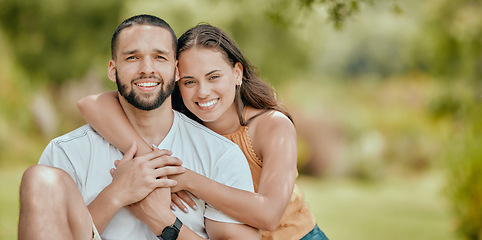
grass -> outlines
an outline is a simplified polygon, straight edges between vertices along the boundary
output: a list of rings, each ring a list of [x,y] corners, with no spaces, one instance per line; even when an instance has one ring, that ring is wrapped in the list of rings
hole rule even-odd
[[[17,228],[19,208],[18,193],[20,182],[22,174],[26,167],[9,167],[0,169],[0,190],[1,188],[0,197],[0,240],[10,240],[17,239]]]
[[[447,205],[442,195],[441,188],[443,182],[441,177],[435,174],[428,174],[427,176],[417,177],[413,179],[391,179],[380,182],[363,183],[347,180],[323,180],[306,177],[300,177],[297,181],[304,191],[306,199],[317,218],[318,224],[325,232],[329,238],[341,240],[348,239],[368,239],[372,240],[379,239],[401,240],[406,239],[414,240],[419,239],[448,239],[458,239],[453,229]]]
[[[349,180],[326,180],[302,176],[298,178],[298,183],[305,193],[305,197],[317,218],[318,224],[330,239],[342,240],[347,239],[393,240],[402,239],[436,239],[441,240],[458,239],[451,229],[451,222],[446,202],[442,197],[440,190],[444,180],[437,174],[428,174],[421,177],[416,177],[409,179],[394,178],[383,181],[366,183]],[[21,175],[25,167],[0,169],[0,210],[1,214],[0,221],[0,240],[17,239],[18,203],[18,191]]]

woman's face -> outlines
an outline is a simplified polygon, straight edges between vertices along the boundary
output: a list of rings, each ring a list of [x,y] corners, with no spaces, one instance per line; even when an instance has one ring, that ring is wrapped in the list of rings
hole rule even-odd
[[[220,120],[229,121],[233,120],[238,121],[234,102],[236,85],[240,85],[242,81],[242,66],[239,62],[233,66],[221,52],[208,48],[198,48],[194,47],[184,51],[179,55],[178,59],[180,79],[179,82],[179,89],[185,106],[194,114],[206,124],[210,123],[214,123]]]

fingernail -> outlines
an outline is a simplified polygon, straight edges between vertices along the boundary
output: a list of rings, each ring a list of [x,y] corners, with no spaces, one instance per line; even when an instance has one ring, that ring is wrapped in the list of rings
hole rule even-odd
[[[186,208],[184,208],[184,212],[187,213],[188,213],[188,209]]]
[[[195,210],[199,209],[198,208],[197,205],[194,205],[192,208]]]
[[[174,206],[171,206],[171,210],[174,211],[176,210]]]

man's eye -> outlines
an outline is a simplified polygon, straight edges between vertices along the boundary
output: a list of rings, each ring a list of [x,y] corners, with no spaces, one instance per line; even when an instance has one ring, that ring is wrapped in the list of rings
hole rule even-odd
[[[136,59],[135,58],[135,56],[129,56],[125,59],[128,60]]]
[[[167,59],[163,56],[158,56],[156,58],[161,60],[165,60]]]

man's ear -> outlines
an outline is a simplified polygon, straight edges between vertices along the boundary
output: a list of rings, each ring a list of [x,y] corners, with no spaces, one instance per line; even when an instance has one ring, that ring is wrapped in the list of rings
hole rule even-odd
[[[117,72],[115,62],[114,60],[110,60],[109,62],[108,69],[107,73],[110,80],[114,82],[118,81],[117,80],[116,75],[116,70]]]
[[[235,81],[236,85],[240,86],[242,84],[243,74],[243,65],[239,62],[238,62],[234,65],[235,77]]]

